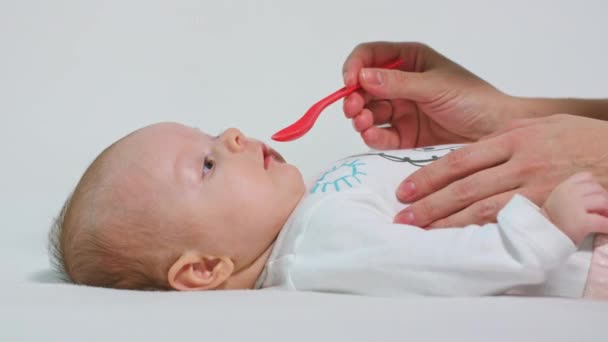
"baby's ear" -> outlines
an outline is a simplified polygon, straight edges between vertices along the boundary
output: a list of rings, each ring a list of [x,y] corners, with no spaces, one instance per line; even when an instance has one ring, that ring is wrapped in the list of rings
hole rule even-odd
[[[168,281],[172,288],[181,291],[204,290],[211,290],[216,289],[226,281],[232,274],[234,270],[234,264],[230,258],[226,257],[217,257],[202,255],[192,252],[186,252],[170,267],[168,274]]]

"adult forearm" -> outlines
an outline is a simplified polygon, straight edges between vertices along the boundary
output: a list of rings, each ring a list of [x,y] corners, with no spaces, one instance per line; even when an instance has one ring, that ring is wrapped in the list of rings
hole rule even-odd
[[[608,99],[588,99],[566,98],[536,98],[512,97],[512,113],[519,118],[535,118],[562,113],[591,118],[603,120],[608,120]]]

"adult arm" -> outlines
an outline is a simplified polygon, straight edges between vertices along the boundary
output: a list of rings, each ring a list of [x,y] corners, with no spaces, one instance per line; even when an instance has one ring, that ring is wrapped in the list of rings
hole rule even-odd
[[[537,118],[562,113],[595,119],[604,120],[608,120],[608,99],[588,99],[566,98],[537,98],[515,97],[511,97],[508,101],[509,112],[513,113],[513,119],[528,118]]]

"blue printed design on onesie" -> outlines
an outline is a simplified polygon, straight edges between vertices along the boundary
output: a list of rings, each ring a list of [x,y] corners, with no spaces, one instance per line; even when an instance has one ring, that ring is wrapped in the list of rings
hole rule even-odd
[[[314,186],[311,190],[311,194],[319,191],[323,192],[332,191],[340,192],[343,187],[346,186],[352,189],[355,180],[358,184],[362,184],[360,176],[367,175],[366,173],[362,172],[361,167],[367,163],[361,162],[357,159],[354,160],[349,162],[345,162],[338,166],[334,166],[323,174],[316,182]]]

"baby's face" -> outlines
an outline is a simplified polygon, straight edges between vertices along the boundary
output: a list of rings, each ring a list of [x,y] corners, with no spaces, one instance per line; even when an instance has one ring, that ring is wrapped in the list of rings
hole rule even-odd
[[[131,172],[146,172],[147,184],[139,195],[154,198],[162,216],[172,218],[174,229],[192,230],[186,235],[193,237],[186,248],[194,249],[204,247],[214,249],[206,251],[218,256],[223,255],[235,256],[245,262],[249,262],[257,257],[270,246],[304,192],[304,185],[301,174],[296,167],[285,163],[280,155],[259,141],[245,137],[241,132],[230,128],[218,136],[211,136],[197,129],[174,123],[162,123],[146,127],[125,138],[122,157],[137,165]],[[128,177],[138,177],[132,174]]]

